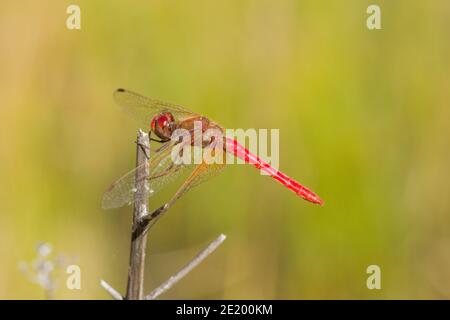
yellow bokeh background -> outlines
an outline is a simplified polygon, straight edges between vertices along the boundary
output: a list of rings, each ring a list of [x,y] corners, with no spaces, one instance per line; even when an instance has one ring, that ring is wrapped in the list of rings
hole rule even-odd
[[[450,4],[447,0],[425,1],[375,1],[381,7],[382,30],[368,30],[366,9],[373,1],[254,0],[130,1],[75,1],[81,7],[81,30],[66,29],[67,9],[71,1],[1,1],[0,12],[0,299],[43,299],[43,289],[29,281],[18,269],[19,262],[33,260],[37,241],[50,242],[56,253],[75,257],[82,274],[82,290],[67,290],[64,269],[57,277],[56,299],[109,299],[99,282],[103,278],[123,293],[126,287],[131,221],[130,207],[104,212],[100,207],[102,193],[111,182],[134,167],[136,123],[114,104],[111,93],[120,86],[145,95],[181,104],[230,128],[280,128],[280,169],[313,189],[326,201],[323,207],[311,205],[248,166],[230,166],[223,174],[187,193],[151,231],[148,247],[145,288],[148,292],[173,274],[218,234],[225,233],[229,237],[217,251],[161,298],[216,299],[329,299],[450,298],[450,196],[450,107]],[[368,290],[366,267],[375,264],[382,268],[382,290]],[[152,205],[161,204],[176,185],[150,200]]]

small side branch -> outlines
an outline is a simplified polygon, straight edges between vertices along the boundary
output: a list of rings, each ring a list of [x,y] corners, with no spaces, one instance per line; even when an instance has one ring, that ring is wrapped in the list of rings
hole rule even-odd
[[[103,288],[116,300],[123,300],[123,299],[122,295],[106,282],[107,281],[101,280],[100,283]]]
[[[167,281],[162,284],[145,297],[146,300],[151,300],[155,299],[162,294],[168,290],[174,285],[178,282],[189,273],[207,257],[217,249],[223,242],[226,238],[225,234],[221,234],[220,236],[213,241],[202,251],[190,262],[176,274],[168,279]]]

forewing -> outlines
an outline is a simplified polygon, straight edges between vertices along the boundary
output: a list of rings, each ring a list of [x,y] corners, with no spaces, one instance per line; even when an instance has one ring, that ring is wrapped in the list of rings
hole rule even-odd
[[[114,98],[117,104],[121,106],[146,128],[149,128],[153,116],[163,111],[170,111],[177,121],[199,115],[181,106],[146,97],[131,91],[124,89],[117,89],[114,93]]]

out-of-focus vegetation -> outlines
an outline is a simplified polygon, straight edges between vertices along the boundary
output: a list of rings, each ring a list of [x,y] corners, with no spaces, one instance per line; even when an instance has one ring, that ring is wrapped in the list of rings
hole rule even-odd
[[[37,241],[51,242],[57,252],[76,257],[82,271],[82,290],[66,290],[64,273],[56,293],[56,299],[109,298],[98,282],[102,278],[121,291],[125,290],[130,236],[131,208],[103,212],[99,207],[104,188],[134,166],[136,123],[114,105],[111,92],[119,86],[150,96],[182,104],[231,128],[280,128],[280,168],[317,192],[325,201],[325,207],[312,206],[248,166],[231,166],[220,176],[188,193],[152,230],[149,243],[146,285],[148,291],[174,273],[211,239],[223,232],[229,236],[224,245],[163,298],[449,298],[450,276],[450,168],[450,4],[447,0],[425,1],[376,1],[382,9],[382,30],[370,31],[366,28],[366,7],[375,1],[271,1],[267,0],[187,1],[76,1],[81,8],[81,31],[66,30],[68,1],[2,1],[0,5],[0,298],[45,298],[42,290],[25,279],[17,263],[32,259]],[[382,291],[366,289],[366,268],[375,263],[382,269]],[[164,201],[176,185],[150,201],[156,206]]]

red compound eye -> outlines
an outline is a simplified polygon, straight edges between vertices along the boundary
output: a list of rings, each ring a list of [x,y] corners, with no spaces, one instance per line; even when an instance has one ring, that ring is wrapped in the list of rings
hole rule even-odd
[[[174,121],[174,118],[170,112],[164,112],[155,116],[151,121],[151,131],[157,135],[159,137],[163,139],[167,139],[170,137],[171,131],[171,125]]]
[[[163,114],[164,115],[158,115],[154,117],[151,121],[151,129],[154,130],[157,128],[160,129],[164,128],[168,123],[168,119],[169,120],[167,116]]]
[[[168,124],[168,120],[169,120],[167,116],[165,115],[160,115],[157,120],[157,124],[159,128],[163,128]]]

